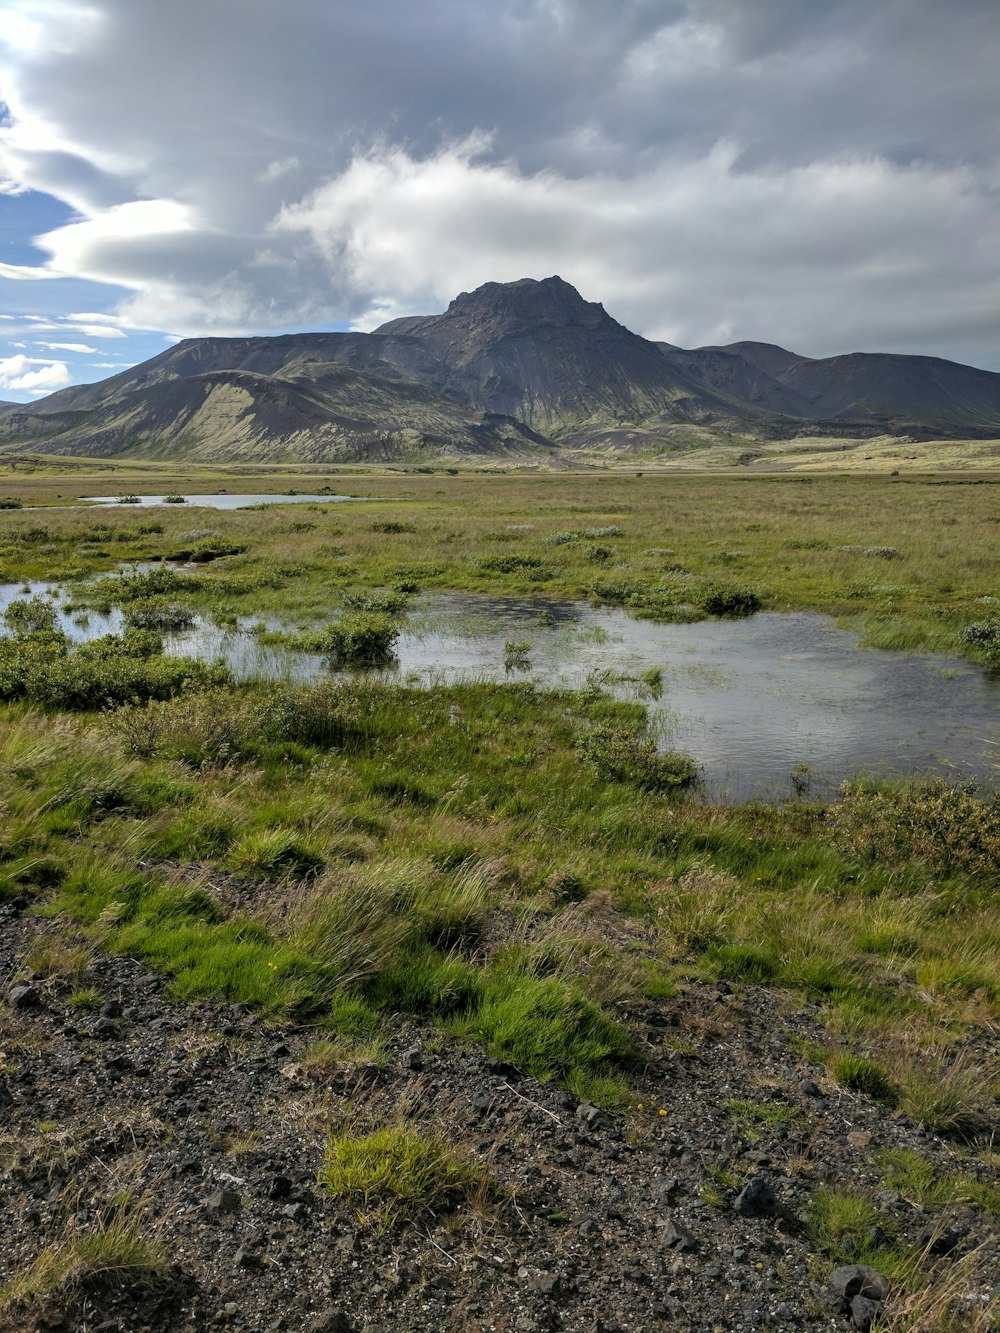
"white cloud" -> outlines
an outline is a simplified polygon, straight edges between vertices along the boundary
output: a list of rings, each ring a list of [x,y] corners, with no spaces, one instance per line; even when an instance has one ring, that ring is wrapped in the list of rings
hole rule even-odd
[[[35,345],[37,345],[51,351],[63,351],[81,354],[95,354],[97,349],[81,343],[40,342]]]
[[[92,338],[102,339],[118,339],[128,336],[120,329],[105,325],[68,323],[62,326],[66,331],[79,333]]]
[[[345,320],[366,326],[399,311],[438,308],[462,286],[558,271],[639,331],[689,343],[732,335],[780,340],[816,353],[880,344],[983,361],[997,303],[995,18],[983,0],[797,3],[787,0],[496,0],[486,7],[447,0],[372,0],[364,5],[298,0],[291,19],[277,7],[238,0],[176,0],[165,6],[114,0],[8,0],[0,43],[0,84],[11,115],[0,127],[0,188],[8,193],[47,191],[76,211],[75,219],[40,238],[48,264],[0,265],[0,276],[24,282],[62,275],[109,284],[129,293],[114,316],[79,313],[56,325],[67,338],[123,337],[138,327],[174,334],[267,332]]]
[[[526,177],[513,163],[490,160],[487,142],[476,136],[420,161],[395,147],[368,154],[301,203],[281,211],[276,230],[303,232],[358,293],[372,294],[355,326],[369,329],[395,313],[435,310],[457,292],[485,282],[559,273],[631,327],[681,345],[780,335],[806,352],[831,352],[877,339],[906,340],[926,316],[927,290],[934,290],[938,313],[982,312],[1000,301],[1000,288],[981,279],[989,264],[1000,269],[1000,245],[986,231],[990,205],[970,171],[918,165],[902,168],[878,158],[838,159],[785,170],[740,171],[736,148],[721,143],[702,160],[662,163],[625,181],[602,175],[575,180],[548,171]],[[825,328],[816,329],[817,301],[825,312]]]
[[[13,265],[6,263],[0,262],[0,277],[16,281],[34,281],[49,280],[61,276],[51,268],[40,266]]]
[[[11,357],[0,359],[0,388],[23,391],[50,391],[68,384],[72,378],[64,362],[40,362],[38,358],[31,358],[20,355]],[[38,366],[33,371],[27,368],[33,365]]]

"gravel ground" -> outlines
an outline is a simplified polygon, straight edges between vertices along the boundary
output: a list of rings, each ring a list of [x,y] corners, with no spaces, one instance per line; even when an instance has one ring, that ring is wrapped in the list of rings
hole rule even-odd
[[[94,983],[105,1001],[100,1011],[73,1013],[47,981],[29,978],[22,962],[33,940],[53,925],[7,908],[0,910],[0,979],[5,979],[0,1034],[0,1235],[0,1282],[26,1266],[61,1229],[68,1208],[83,1227],[127,1180],[145,1214],[143,1233],[162,1241],[170,1268],[155,1279],[76,1282],[33,1305],[0,1314],[2,1330],[185,1331],[224,1329],[359,1333],[370,1331],[688,1330],[692,1333],[850,1329],[852,1317],[828,1289],[834,1261],[813,1251],[804,1224],[810,1197],[821,1182],[868,1191],[894,1231],[915,1241],[937,1218],[887,1188],[877,1159],[892,1148],[915,1148],[946,1170],[973,1168],[914,1122],[839,1087],[797,1054],[805,1039],[823,1040],[816,1012],[765,989],[702,985],[626,1015],[648,1044],[649,1064],[635,1075],[635,1105],[627,1115],[609,1115],[416,1023],[397,1019],[385,1065],[304,1068],[299,1057],[315,1033],[275,1028],[238,1006],[176,1004],[166,998],[167,982],[128,958],[97,957]],[[403,1116],[436,1129],[489,1166],[502,1195],[484,1214],[467,1207],[379,1232],[317,1183],[330,1126],[368,1127]],[[1000,1259],[993,1219],[973,1208],[951,1209],[948,1256],[927,1262],[952,1266],[975,1245]],[[734,1114],[733,1099],[751,1101],[765,1112]],[[855,1306],[854,1327],[866,1327],[864,1306]]]

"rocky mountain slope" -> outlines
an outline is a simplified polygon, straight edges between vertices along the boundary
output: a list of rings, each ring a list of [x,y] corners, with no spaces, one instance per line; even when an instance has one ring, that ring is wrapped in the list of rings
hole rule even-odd
[[[372,333],[317,333],[276,337],[190,339],[106,381],[64,389],[30,405],[0,404],[0,446],[61,454],[262,461],[408,457],[422,454],[549,453],[580,447],[670,449],[677,426],[690,423],[761,439],[820,433],[990,438],[1000,433],[1000,375],[928,357],[856,353],[817,361],[765,342],[686,350],[640,338],[558,277],[486,285],[457,297],[443,314],[396,319]]]

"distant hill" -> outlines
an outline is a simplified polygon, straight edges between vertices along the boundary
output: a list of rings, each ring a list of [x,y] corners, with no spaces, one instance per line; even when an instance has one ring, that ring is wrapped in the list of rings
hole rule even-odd
[[[1000,433],[1000,375],[929,357],[858,353],[823,359],[805,358],[777,345],[752,341],[689,350],[640,338],[558,277],[486,285],[456,297],[442,314],[395,319],[372,333],[303,333],[278,337],[189,339],[105,381],[63,389],[31,404],[0,404],[0,449],[118,457],[319,461],[497,454],[545,456],[580,447],[670,449],[685,422],[764,440],[803,433],[882,434],[989,438]]]

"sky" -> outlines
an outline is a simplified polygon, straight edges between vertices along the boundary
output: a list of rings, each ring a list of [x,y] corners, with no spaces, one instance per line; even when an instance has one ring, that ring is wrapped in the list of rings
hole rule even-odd
[[[480,283],[559,274],[636,333],[688,347],[757,338],[812,356],[871,350],[936,355],[1000,371],[1000,79],[1000,22],[988,0],[603,0],[185,0],[0,0],[0,400],[26,402],[71,383],[105,378],[185,337],[372,328],[397,315],[434,312]]]

